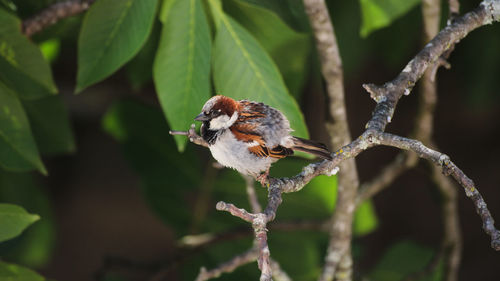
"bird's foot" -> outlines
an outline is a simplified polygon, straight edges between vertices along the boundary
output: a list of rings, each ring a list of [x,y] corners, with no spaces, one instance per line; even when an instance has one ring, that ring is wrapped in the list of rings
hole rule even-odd
[[[256,180],[261,183],[262,186],[265,187],[269,187],[269,170],[266,170],[265,172],[256,177]]]

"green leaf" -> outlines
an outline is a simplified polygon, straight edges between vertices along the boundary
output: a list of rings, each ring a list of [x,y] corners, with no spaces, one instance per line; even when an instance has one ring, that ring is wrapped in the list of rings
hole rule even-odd
[[[225,11],[234,18],[255,37],[263,47],[271,56],[278,68],[288,89],[294,97],[298,97],[302,92],[304,84],[309,75],[309,57],[312,47],[312,39],[309,34],[296,32],[288,26],[274,13],[259,6],[248,4],[244,1],[225,1]]]
[[[2,243],[3,247],[0,247],[0,255],[6,259],[14,262],[32,267],[40,267],[45,265],[50,259],[55,243],[55,228],[54,216],[50,202],[46,191],[43,186],[36,182],[32,173],[11,173],[0,170],[0,202],[10,203],[22,206],[31,212],[38,213],[41,217],[40,221],[30,227],[21,235],[15,239]]]
[[[4,10],[0,9],[0,81],[3,81],[6,85],[14,90],[18,95],[24,99],[35,99],[57,93],[57,89],[53,80],[50,66],[44,58],[39,48],[21,33],[21,21],[17,18]]]
[[[7,263],[0,261],[0,280],[13,281],[45,281],[46,279],[38,274],[32,270],[18,265],[12,264]]]
[[[26,171],[35,168],[46,175],[46,171],[42,162],[36,145],[32,135],[29,122],[24,110],[18,98],[0,82],[0,165],[4,167],[8,170],[17,171]]]
[[[156,87],[161,104],[171,128],[175,130],[187,130],[194,121],[194,117],[199,114],[204,103],[210,96],[210,57],[211,45],[208,24],[200,0],[178,0],[171,6],[171,11],[163,27],[160,43],[154,65],[154,78]],[[184,150],[187,140],[186,136],[174,136],[180,152]]]
[[[153,81],[153,67],[154,59],[156,54],[161,32],[161,25],[159,21],[155,21],[151,34],[139,53],[128,63],[125,68],[128,79],[134,91],[138,91],[145,87],[148,83]]]
[[[0,242],[8,240],[13,238],[21,234],[23,230],[36,221],[40,218],[38,215],[33,214],[29,214],[26,210],[19,206],[11,204],[0,203]]]
[[[406,1],[394,0],[360,0],[362,19],[362,25],[360,31],[361,36],[364,37],[368,36],[373,31],[380,29],[389,25],[395,20],[403,15],[416,6],[422,0],[410,0]]]
[[[295,131],[294,134],[300,137],[307,138],[308,134],[304,119],[297,103],[289,93],[279,72],[276,66],[269,56],[252,35],[232,19],[219,10],[219,14],[216,16],[220,23],[217,32],[215,40],[213,65],[214,81],[218,94],[226,95],[238,99],[247,99],[262,102],[282,111],[285,116],[289,119],[291,126]]]
[[[157,4],[157,0],[100,0],[95,2],[86,14],[84,19],[78,42],[78,63],[77,86],[76,92],[80,92],[85,88],[104,79],[113,73],[138,53],[140,49],[147,39],[152,27]]]
[[[16,11],[16,5],[11,1],[13,0],[0,0],[0,7],[3,7],[8,10],[14,12]]]
[[[169,134],[169,129],[163,115],[160,110],[129,101],[114,104],[105,115],[102,122],[104,130],[115,138],[122,146],[126,159],[141,178],[143,191],[148,203],[155,212],[166,224],[171,226],[179,233],[185,233],[192,215],[191,207],[186,203],[188,198],[192,198],[193,189],[199,186],[200,178],[199,160],[189,150],[182,154],[179,153],[172,138]]]
[[[303,0],[275,0],[271,1],[267,0],[242,0],[251,4],[260,6],[269,10],[273,12],[277,15],[288,25],[292,28],[298,31],[306,31],[309,29],[308,20],[303,4]]]
[[[172,5],[174,4],[176,0],[162,0],[162,2],[159,13],[159,18],[162,23],[165,23],[168,16],[171,10]]]
[[[50,39],[44,41],[39,44],[39,47],[44,57],[48,62],[52,63],[56,60],[60,53],[60,49],[61,41],[58,39]]]
[[[369,274],[370,280],[379,281],[392,281],[401,280],[411,274],[419,272],[425,269],[426,265],[430,262],[434,254],[434,250],[420,245],[410,241],[403,241],[394,245],[387,251],[371,273]],[[437,267],[436,271],[426,275],[418,279],[420,281],[437,281],[442,280],[443,265],[442,263]]]

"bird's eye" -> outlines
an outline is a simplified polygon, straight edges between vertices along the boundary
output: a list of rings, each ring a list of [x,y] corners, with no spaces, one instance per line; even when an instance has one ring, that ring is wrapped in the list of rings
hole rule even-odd
[[[219,109],[218,108],[217,113],[221,113],[221,110]]]

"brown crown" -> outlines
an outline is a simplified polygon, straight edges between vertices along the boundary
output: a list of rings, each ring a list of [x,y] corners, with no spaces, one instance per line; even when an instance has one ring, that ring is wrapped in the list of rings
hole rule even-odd
[[[238,102],[231,98],[225,96],[219,95],[218,94],[218,99],[216,103],[214,104],[213,109],[216,110],[222,110],[220,111],[230,116],[232,116],[234,112],[239,110],[239,106]]]

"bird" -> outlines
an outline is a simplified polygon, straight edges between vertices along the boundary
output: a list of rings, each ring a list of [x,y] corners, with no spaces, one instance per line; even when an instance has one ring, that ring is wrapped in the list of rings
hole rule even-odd
[[[291,135],[292,130],[289,121],[282,112],[263,103],[246,100],[235,100],[229,97],[221,95],[217,95],[210,98],[204,105],[200,114],[195,117],[194,121],[201,121],[200,134],[204,141],[206,141],[213,157],[223,166],[234,169],[242,174],[252,176],[264,186],[269,182],[269,171],[272,164],[280,159],[294,154],[294,151],[302,151],[327,160],[332,160],[332,156],[325,144],[297,137]]]

